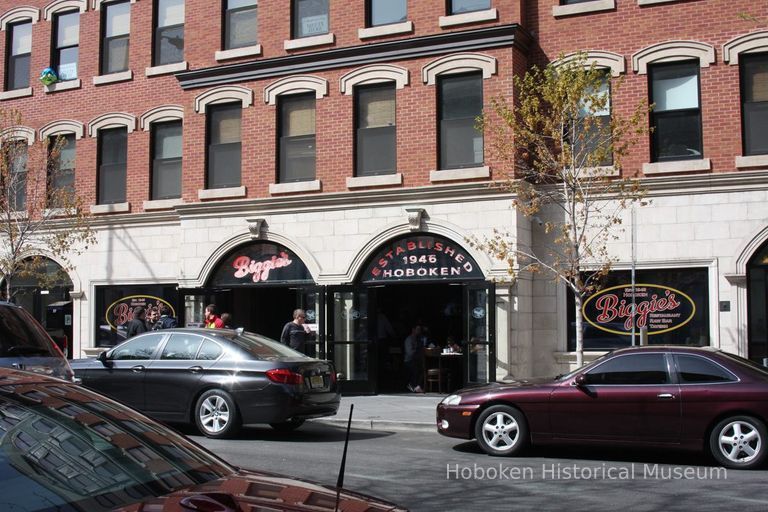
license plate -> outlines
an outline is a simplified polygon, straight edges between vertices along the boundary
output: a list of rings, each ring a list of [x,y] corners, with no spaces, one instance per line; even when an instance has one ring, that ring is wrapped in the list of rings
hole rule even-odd
[[[310,381],[310,386],[313,388],[322,388],[324,385],[324,379],[322,375],[314,375],[316,376],[311,376]]]

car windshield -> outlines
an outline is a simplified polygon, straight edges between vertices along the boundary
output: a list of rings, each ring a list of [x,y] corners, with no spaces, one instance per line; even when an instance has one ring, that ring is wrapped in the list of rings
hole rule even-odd
[[[246,332],[242,332],[232,337],[231,340],[257,359],[268,360],[272,360],[284,357],[306,357],[305,355],[292,349],[273,339],[252,333]]]
[[[0,493],[4,510],[25,511],[80,511],[97,512],[127,505],[232,474],[233,469],[174,432],[114,402],[75,386],[55,383],[30,383],[13,375],[4,375],[0,384]]]
[[[591,362],[587,364],[568,373],[559,375],[555,377],[555,380],[561,382],[565,381],[573,377],[579,373],[581,373],[593,366],[604,360],[612,352],[608,352]]]
[[[40,356],[49,357],[54,357],[58,355],[54,350],[48,335],[28,313],[19,307],[10,306],[0,308],[0,357]]]

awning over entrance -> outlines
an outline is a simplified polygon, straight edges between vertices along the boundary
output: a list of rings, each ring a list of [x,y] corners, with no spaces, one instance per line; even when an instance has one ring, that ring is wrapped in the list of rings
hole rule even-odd
[[[213,273],[209,286],[214,287],[235,287],[277,283],[304,284],[314,283],[312,277],[304,262],[287,248],[281,245],[269,242],[256,242],[239,246],[222,259]]]
[[[398,238],[386,243],[373,255],[361,276],[361,282],[365,284],[420,280],[429,281],[440,280],[463,281],[483,279],[483,274],[475,260],[458,244],[442,236],[431,234],[414,234]]]

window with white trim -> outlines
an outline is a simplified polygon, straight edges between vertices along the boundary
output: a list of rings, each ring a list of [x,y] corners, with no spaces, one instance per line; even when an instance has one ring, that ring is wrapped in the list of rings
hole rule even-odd
[[[293,18],[293,39],[321,35],[329,33],[330,29],[329,24],[329,0],[293,0],[293,8],[292,12]]]
[[[279,183],[306,181],[314,180],[316,172],[316,100],[315,93],[307,94],[283,95],[278,98],[279,124],[279,166],[278,175]]]
[[[396,173],[396,125],[395,82],[355,87],[356,131],[355,149],[356,157],[355,176],[370,176]]]
[[[258,40],[258,0],[226,0],[225,5],[224,18],[224,49],[228,50],[256,45]]]
[[[212,105],[207,107],[206,112],[208,127],[208,139],[206,188],[211,189],[236,187],[241,185],[241,129],[242,103],[232,103]]]
[[[438,81],[439,154],[440,169],[452,169],[476,167],[483,165],[483,133],[476,128],[477,117],[482,114],[483,100],[483,75],[479,72],[439,76]]]
[[[55,70],[60,81],[74,80],[78,78],[79,42],[80,14],[79,10],[62,12],[54,14],[54,33],[53,37],[54,43],[52,62]]]
[[[159,123],[153,123],[151,127],[152,146],[151,150],[152,158],[152,175],[150,196],[152,200],[181,198],[182,159],[182,120]]]
[[[6,183],[3,183],[3,189],[2,194],[8,198],[8,205],[12,211],[22,211],[26,210],[27,184],[28,144],[26,140],[14,139],[4,141],[2,144],[6,146],[3,151],[8,171],[8,179]]]
[[[372,27],[404,22],[407,20],[407,0],[367,0],[367,26]]]
[[[491,0],[448,0],[448,14],[451,15],[461,14],[471,12],[486,10],[491,8]]]
[[[153,62],[153,66],[160,66],[184,61],[184,40],[185,0],[158,0],[156,5]]]
[[[128,131],[126,127],[103,129],[98,131],[98,191],[97,204],[112,204],[126,202],[127,178],[127,137]]]
[[[579,118],[575,127],[576,132],[568,137],[573,147],[573,154],[581,157],[581,160],[589,155],[595,156],[595,152],[605,149],[609,143],[611,118],[610,83],[610,73],[606,70],[599,84],[598,91],[587,91],[586,95],[591,97],[598,96],[605,100],[605,104],[600,108],[595,108],[583,101],[578,114]],[[613,164],[613,154],[608,154],[599,162],[595,162],[602,166],[609,166]]]
[[[30,84],[30,67],[32,43],[32,20],[22,22],[9,25],[6,47],[10,49],[7,51],[6,68],[6,77],[5,90],[14,90],[27,88]]]
[[[746,54],[739,56],[741,76],[743,133],[744,155],[747,156],[768,154],[768,115],[768,54],[764,53],[754,55]]]
[[[105,75],[129,70],[130,17],[131,3],[126,0],[120,2],[108,3],[103,6],[103,32],[101,52],[101,74]]]
[[[70,133],[49,137],[49,149],[53,150],[58,149],[57,154],[53,155],[54,164],[49,171],[48,184],[55,196],[56,191],[67,190],[74,194],[75,180],[76,146],[76,137],[74,133]]]
[[[653,128],[652,141],[652,162],[676,161],[680,160],[701,159],[703,154],[699,80],[699,60],[657,64],[649,65],[649,74],[651,101],[655,106],[651,113],[651,124]]]

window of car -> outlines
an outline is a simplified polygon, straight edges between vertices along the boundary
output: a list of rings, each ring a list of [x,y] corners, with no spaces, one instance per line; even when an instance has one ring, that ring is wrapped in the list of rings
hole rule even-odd
[[[681,384],[703,383],[732,382],[738,380],[733,374],[721,366],[700,356],[690,355],[676,355],[680,381]]]
[[[203,360],[207,361],[211,360],[215,360],[219,358],[223,351],[222,347],[218,344],[210,340],[206,339],[203,343],[196,358],[198,360]]]
[[[162,333],[150,333],[130,340],[115,348],[110,355],[110,360],[147,360],[152,358],[164,336]]]
[[[160,359],[165,360],[193,360],[204,338],[193,334],[185,333],[173,333],[162,351]]]
[[[275,340],[262,336],[251,333],[244,332],[241,334],[237,335],[232,338],[232,342],[246,351],[255,358],[267,360],[283,357],[307,357],[302,354]]]
[[[606,361],[586,374],[587,384],[594,385],[651,385],[668,384],[670,380],[665,357],[663,353],[653,353],[649,354],[633,354],[617,356]]]
[[[57,356],[47,334],[34,318],[27,312],[19,307],[9,306],[0,308],[0,357],[37,356],[48,356],[52,357]]]

